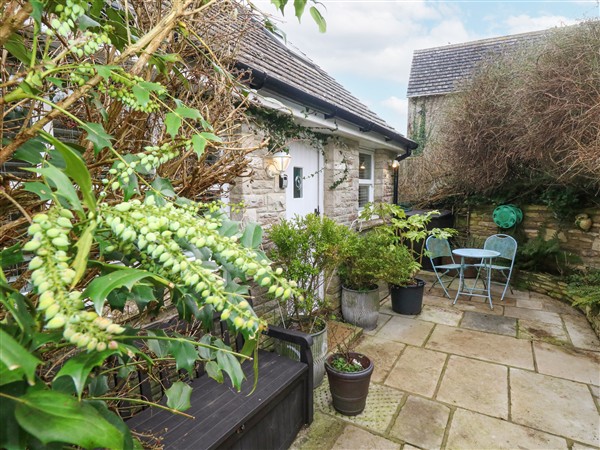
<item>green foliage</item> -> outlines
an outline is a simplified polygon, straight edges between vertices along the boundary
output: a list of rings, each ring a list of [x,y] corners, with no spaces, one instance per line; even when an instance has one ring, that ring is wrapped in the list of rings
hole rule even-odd
[[[516,262],[516,266],[520,269],[537,272],[543,272],[557,275],[564,276],[573,270],[573,265],[580,261],[578,257],[562,249],[561,248],[561,243],[556,232],[548,241],[544,237],[544,229],[541,229],[536,237],[527,241],[519,246]]]
[[[230,139],[236,127],[227,118],[218,130],[200,113],[219,121],[212,105],[232,102],[227,96],[244,90],[204,41],[200,53],[210,69],[202,74],[216,99],[182,89],[190,80],[177,84],[178,89],[168,89],[169,83],[195,71],[179,55],[162,53],[166,47],[187,55],[202,41],[185,22],[196,24],[210,5],[205,2],[190,9],[177,2],[148,9],[140,2],[118,3],[98,0],[91,5],[80,0],[46,2],[32,1],[32,20],[1,24],[0,40],[8,55],[2,67],[3,88],[0,102],[8,113],[1,127],[0,167],[7,161],[29,162],[30,180],[6,183],[11,216],[31,218],[28,228],[14,229],[0,240],[11,243],[0,251],[0,412],[3,421],[0,448],[134,448],[135,442],[123,420],[113,412],[121,402],[150,403],[128,396],[128,387],[109,387],[108,378],[127,378],[131,372],[169,365],[191,373],[198,362],[205,362],[207,373],[220,383],[227,377],[238,391],[244,378],[240,364],[254,350],[267,323],[257,317],[246,298],[250,279],[269,287],[276,299],[300,295],[259,250],[263,230],[254,224],[243,229],[223,216],[219,205],[193,202],[202,193],[183,185],[202,178],[196,170],[210,148]],[[215,311],[220,312],[231,333],[245,338],[244,354],[235,353],[230,346],[209,334],[199,337],[200,324],[209,332]],[[165,296],[170,305],[167,314],[176,312],[190,324],[186,330],[154,330],[146,323],[165,307]],[[152,405],[176,411],[189,407],[190,386],[176,381],[167,392],[167,406]],[[80,136],[79,146],[44,131],[53,120],[63,121]],[[235,96],[235,106],[222,109],[236,120],[248,105]],[[2,13],[14,12],[18,5],[12,0],[0,6]],[[321,29],[325,22],[313,5],[310,13]],[[307,1],[295,1],[298,18],[303,14]],[[283,11],[287,1],[272,1]],[[184,171],[169,164],[186,162]]]
[[[274,245],[268,255],[283,269],[283,274],[288,278],[297,281],[300,296],[294,295],[286,302],[287,312],[291,314],[293,320],[302,325],[306,323],[310,329],[314,324],[316,317],[325,314],[328,305],[325,297],[321,295],[320,291],[326,292],[336,269],[342,260],[349,236],[351,232],[343,225],[338,224],[329,217],[312,214],[303,217],[298,216],[290,220],[284,220],[270,228],[268,238]]]
[[[585,272],[574,274],[568,277],[567,282],[567,291],[575,300],[573,304],[577,306],[589,306],[597,308],[600,307],[600,270],[596,269],[592,269]]]
[[[347,353],[338,355],[332,359],[331,364],[332,367],[339,372],[350,373],[360,372],[360,371],[364,370],[363,366],[358,361],[354,359]]]
[[[350,289],[359,291],[369,290],[376,286],[377,282],[382,279],[383,274],[389,271],[388,258],[396,252],[401,252],[400,247],[395,247],[387,235],[372,231],[364,233],[354,232],[348,236],[347,241],[344,258],[339,268],[339,275],[344,286]],[[402,259],[400,257],[392,259]]]
[[[364,220],[379,219],[384,222],[374,230],[378,233],[385,236],[396,246],[406,247],[412,260],[407,269],[410,274],[409,279],[412,283],[415,276],[421,268],[423,259],[425,255],[425,240],[430,236],[447,239],[456,234],[456,230],[449,228],[427,228],[433,216],[440,213],[435,210],[420,214],[407,215],[403,208],[397,205],[385,203],[368,203],[361,213],[360,218]],[[407,284],[402,273],[397,273],[394,277],[391,273],[388,280],[395,285],[394,278],[402,281],[401,285]]]

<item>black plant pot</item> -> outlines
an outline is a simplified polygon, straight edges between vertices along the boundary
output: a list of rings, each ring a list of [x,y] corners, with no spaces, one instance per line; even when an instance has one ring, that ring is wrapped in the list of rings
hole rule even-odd
[[[365,369],[361,371],[351,373],[338,371],[331,366],[331,361],[340,354],[334,354],[328,357],[326,361],[325,366],[333,401],[333,405],[336,410],[342,414],[350,416],[358,415],[364,410],[369,389],[370,380],[374,367],[373,362],[367,357],[358,353],[350,352],[349,355],[360,362]]]
[[[395,313],[406,315],[416,315],[421,313],[425,283],[422,279],[415,279],[416,284],[412,285],[402,286],[390,285],[392,309]]]

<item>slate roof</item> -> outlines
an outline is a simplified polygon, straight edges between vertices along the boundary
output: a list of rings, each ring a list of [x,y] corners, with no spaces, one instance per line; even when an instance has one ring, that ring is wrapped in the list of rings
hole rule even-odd
[[[242,42],[241,48],[237,58],[240,66],[251,69],[256,75],[266,76],[272,81],[277,81],[273,85],[290,87],[299,94],[304,94],[301,103],[310,103],[311,98],[316,101],[308,106],[317,107],[330,117],[339,117],[361,127],[365,131],[371,130],[385,135],[387,140],[395,141],[414,149],[417,144],[402,135],[354,96],[331,76],[305,56],[288,48],[280,39],[262,26],[258,25],[249,28]]]
[[[481,40],[414,51],[407,93],[407,97],[414,97],[444,94],[457,91],[459,87],[459,82],[470,77],[480,61],[493,56],[520,48],[541,41],[550,30],[537,31]]]

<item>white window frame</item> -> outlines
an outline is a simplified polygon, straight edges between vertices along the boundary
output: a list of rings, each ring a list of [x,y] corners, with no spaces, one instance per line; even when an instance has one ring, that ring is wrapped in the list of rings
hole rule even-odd
[[[360,163],[360,155],[362,154],[371,157],[370,173],[370,179],[360,179],[360,168],[359,171],[359,192],[361,186],[368,186],[368,202],[374,202],[374,191],[375,157],[374,153],[375,152],[363,149],[359,149],[359,165]],[[357,200],[358,210],[360,211],[364,208],[359,205],[359,195],[357,195]]]

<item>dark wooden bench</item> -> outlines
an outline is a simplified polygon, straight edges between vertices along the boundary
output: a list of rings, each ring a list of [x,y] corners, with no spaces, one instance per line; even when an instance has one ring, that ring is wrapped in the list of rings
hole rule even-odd
[[[258,383],[255,391],[250,395],[254,382],[253,361],[246,361],[241,365],[246,377],[239,394],[231,385],[227,377],[225,383],[219,384],[201,371],[189,383],[193,389],[190,408],[184,412],[195,418],[191,419],[157,408],[148,408],[136,414],[126,422],[135,433],[145,434],[149,433],[160,438],[165,449],[219,449],[223,448],[244,449],[287,449],[303,426],[313,421],[313,364],[311,350],[312,338],[303,333],[272,326],[264,333],[269,337],[296,344],[300,350],[300,361],[295,361],[275,353],[258,350]],[[141,391],[149,398],[155,397],[145,379],[140,379]],[[170,383],[167,378],[162,384],[166,389]]]

